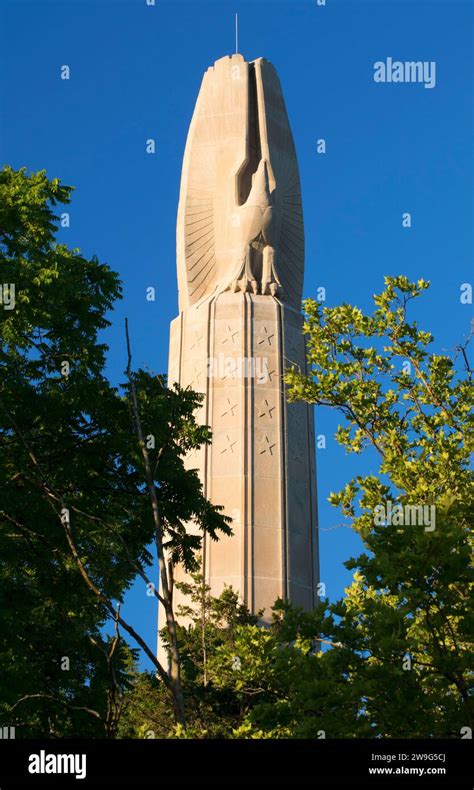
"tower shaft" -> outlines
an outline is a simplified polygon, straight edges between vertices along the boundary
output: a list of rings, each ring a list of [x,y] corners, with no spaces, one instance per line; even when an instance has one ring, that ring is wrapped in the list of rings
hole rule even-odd
[[[319,571],[313,409],[305,403],[287,404],[283,375],[289,364],[307,369],[300,308],[304,268],[304,236],[300,184],[295,149],[280,84],[274,67],[262,58],[248,64],[240,54],[220,59],[205,73],[189,130],[183,164],[177,226],[177,261],[180,313],[170,326],[169,383],[177,382],[205,395],[197,420],[212,427],[212,443],[191,454],[186,460],[188,467],[197,469],[207,498],[232,518],[233,535],[205,543],[202,557],[205,577],[215,596],[230,584],[253,612],[264,611],[263,619],[268,621],[271,607],[279,596],[309,610],[316,602]],[[186,603],[176,589],[175,604]],[[176,582],[184,579],[180,568],[175,571]]]
[[[232,585],[253,612],[263,609],[267,618],[271,606],[279,596],[308,609],[314,606],[318,579],[318,542],[317,537],[313,415],[310,407],[304,403],[290,404],[286,403],[282,376],[289,361],[305,369],[304,339],[301,332],[302,316],[273,297],[242,293],[226,292],[183,312],[171,325],[169,378],[206,395],[197,419],[212,427],[212,444],[201,448],[188,457],[187,465],[198,470],[206,495],[213,503],[222,505],[226,514],[232,517],[233,536],[206,543],[203,561],[206,579],[214,595],[218,595],[226,585]],[[177,591],[176,604],[181,602]]]

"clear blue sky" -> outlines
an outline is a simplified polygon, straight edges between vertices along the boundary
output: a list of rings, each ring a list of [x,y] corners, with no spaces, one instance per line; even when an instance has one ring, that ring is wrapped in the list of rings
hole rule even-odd
[[[62,239],[88,256],[95,254],[121,274],[125,294],[114,315],[106,339],[110,346],[109,373],[114,382],[122,381],[125,364],[123,317],[128,315],[133,338],[135,364],[166,371],[169,322],[176,314],[175,226],[181,163],[188,126],[204,69],[234,49],[234,12],[240,12],[240,50],[248,60],[262,55],[274,63],[280,75],[300,164],[307,246],[305,296],[315,295],[318,285],[327,288],[327,305],[351,302],[368,309],[372,294],[382,288],[384,274],[400,274],[432,280],[432,288],[416,306],[421,324],[435,333],[437,350],[448,351],[468,335],[472,308],[459,302],[459,284],[472,280],[473,242],[473,90],[472,3],[453,0],[370,2],[328,0],[324,7],[311,0],[188,0],[157,0],[154,7],[141,0],[34,2],[0,0],[0,163],[35,170],[46,168],[48,175],[75,186],[70,228],[61,232]],[[339,489],[356,472],[370,472],[372,459],[348,457],[332,438],[337,422],[334,415],[317,411],[317,432],[327,435],[327,449],[317,452],[322,574],[330,599],[338,598],[351,578],[342,562],[360,549],[358,539],[346,528],[330,529],[342,519],[325,501],[330,491]],[[419,84],[375,84],[372,64],[386,59],[436,61],[436,86],[430,90]],[[154,604],[138,583],[128,597],[127,614],[153,644]],[[146,138],[156,139],[156,155],[145,153]],[[316,139],[326,138],[327,154],[316,154]],[[402,228],[402,213],[412,212],[413,228]],[[156,287],[156,302],[145,301],[145,288]],[[60,80],[60,66],[70,65],[71,80]]]

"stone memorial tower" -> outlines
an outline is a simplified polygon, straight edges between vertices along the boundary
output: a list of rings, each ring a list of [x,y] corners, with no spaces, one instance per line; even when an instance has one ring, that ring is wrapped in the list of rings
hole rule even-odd
[[[189,130],[183,163],[177,225],[177,265],[180,313],[170,326],[169,379],[206,395],[198,419],[212,428],[213,443],[188,456],[187,465],[198,470],[206,496],[233,518],[233,536],[205,542],[202,567],[213,594],[219,594],[226,585],[232,585],[252,611],[265,610],[264,622],[277,596],[285,598],[308,609],[316,602],[319,571],[313,409],[304,403],[287,404],[282,376],[291,363],[306,368],[301,309],[304,265],[304,234],[299,175],[295,149],[278,76],[273,66],[263,58],[248,63],[240,54],[220,59],[205,73]],[[176,604],[183,602],[176,590]]]

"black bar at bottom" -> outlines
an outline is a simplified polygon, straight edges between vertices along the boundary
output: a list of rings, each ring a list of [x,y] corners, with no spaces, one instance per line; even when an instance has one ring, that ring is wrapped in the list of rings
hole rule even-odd
[[[299,778],[309,780],[305,787],[427,787],[472,788],[470,764],[472,740],[191,740],[66,740],[0,740],[0,790],[22,787],[130,787],[134,790],[151,782],[176,780],[193,786],[194,781],[204,780],[208,786],[224,786],[254,780],[266,787],[268,782],[290,786],[290,781]]]

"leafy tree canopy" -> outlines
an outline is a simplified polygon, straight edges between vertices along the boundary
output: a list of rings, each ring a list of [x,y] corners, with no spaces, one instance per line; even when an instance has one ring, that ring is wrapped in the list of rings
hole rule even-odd
[[[113,734],[117,725],[117,713],[134,657],[118,630],[117,606],[137,575],[147,578],[155,529],[130,407],[130,381],[118,390],[104,377],[106,346],[100,342],[100,332],[109,325],[107,314],[122,293],[118,275],[94,257],[89,260],[55,240],[58,222],[54,207],[70,201],[71,189],[47,178],[44,171],[32,175],[6,167],[0,173],[0,262],[3,300],[0,306],[0,593],[0,714],[4,723],[18,728],[17,736]],[[131,374],[138,396],[140,418],[150,444],[149,455],[160,508],[164,543],[171,557],[193,570],[203,531],[216,540],[220,532],[230,532],[225,518],[204,498],[197,474],[183,466],[187,451],[211,440],[208,429],[197,425],[193,416],[201,397],[178,388],[168,389],[163,378],[141,370]],[[105,638],[102,627],[108,618],[115,621],[117,640]],[[193,519],[203,530],[190,536],[184,526]]]

